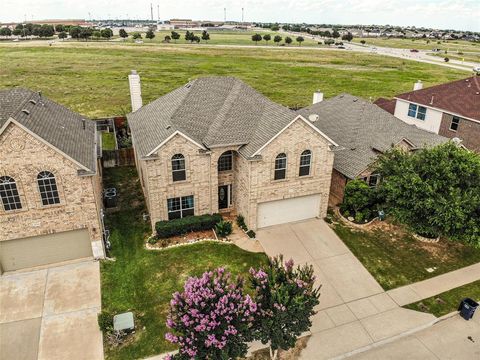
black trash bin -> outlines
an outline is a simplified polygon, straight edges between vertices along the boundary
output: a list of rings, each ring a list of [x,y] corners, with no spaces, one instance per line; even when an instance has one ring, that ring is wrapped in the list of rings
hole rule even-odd
[[[117,206],[117,195],[116,188],[108,188],[104,190],[104,202],[105,208],[113,208]]]
[[[479,304],[472,299],[470,298],[466,298],[461,301],[459,308],[460,314],[465,320],[470,320],[473,316]]]

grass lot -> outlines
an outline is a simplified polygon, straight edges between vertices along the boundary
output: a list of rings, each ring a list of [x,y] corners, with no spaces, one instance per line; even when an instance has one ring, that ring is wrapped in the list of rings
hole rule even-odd
[[[430,39],[414,39],[380,38],[364,38],[366,45],[408,49],[430,50],[436,48],[449,51],[471,51],[480,52],[480,43],[471,42],[462,40],[449,40],[447,41]],[[359,43],[363,39],[355,38],[353,42]],[[429,44],[426,40],[430,40]],[[440,44],[436,43],[440,41]]]
[[[115,150],[115,144],[116,146],[114,133],[106,132],[102,132],[102,149],[105,150]]]
[[[345,91],[366,98],[391,97],[395,94],[411,90],[414,82],[421,78],[426,86],[467,77],[468,73],[439,66],[371,54],[314,49],[272,47],[268,49],[262,48],[223,48],[191,45],[173,46],[166,45],[138,46],[112,42],[108,43],[80,42],[50,45],[38,41],[13,44],[0,44],[0,87],[22,86],[41,91],[47,96],[91,118],[125,114],[130,111],[130,103],[127,76],[131,69],[137,69],[142,77],[142,93],[145,104],[184,84],[191,78],[209,75],[232,75],[240,78],[273,100],[290,107],[309,106],[313,91],[321,89],[328,98]]]
[[[404,307],[414,310],[431,313],[438,317],[442,316],[454,311],[458,310],[459,305],[461,300],[467,297],[471,298],[478,302],[480,301],[480,281],[476,281],[440,294],[406,306]],[[476,312],[480,311],[478,308]]]
[[[399,227],[384,223],[379,228],[370,231],[353,229],[341,223],[336,223],[333,228],[337,234],[385,290],[391,289],[419,281],[476,263],[480,261],[480,249],[453,242],[449,242],[442,239],[438,244],[426,244],[415,239]],[[434,272],[430,273],[425,269],[436,267]]]
[[[428,53],[428,55],[436,56],[439,57],[443,58],[447,57],[450,59],[458,60],[460,61],[475,62],[480,63],[480,52],[476,53],[465,53],[462,55],[460,55],[455,52],[449,52],[446,54],[442,52],[440,53]]]
[[[210,39],[207,44],[216,45],[255,45],[251,38],[255,34],[259,34],[263,36],[266,34],[270,34],[271,40],[267,42],[263,41],[258,42],[258,45],[278,46],[273,41],[274,36],[279,35],[281,36],[283,40],[280,44],[284,43],[285,36],[290,36],[293,41],[291,47],[299,45],[296,41],[296,36],[289,35],[282,33],[270,31],[260,31],[209,31]],[[161,31],[155,32],[156,37],[153,40],[145,39],[144,33],[142,36],[145,43],[159,43],[163,41],[166,35],[171,35],[171,31],[165,31]],[[306,33],[304,36],[303,34],[304,41],[300,46],[320,46],[317,41],[310,39]],[[174,30],[182,36],[176,43],[179,44],[191,43],[190,42],[186,42],[184,38],[186,31]],[[195,35],[199,36],[201,38],[202,31],[193,31]],[[129,36],[128,41],[133,42],[134,40]],[[201,43],[206,43],[205,41],[201,40]],[[175,44],[173,40],[170,43]]]
[[[165,321],[172,293],[182,289],[184,281],[191,275],[199,275],[209,269],[224,266],[234,274],[246,274],[250,267],[259,265],[266,260],[265,255],[246,252],[235,246],[228,244],[210,243],[196,244],[163,251],[149,251],[144,248],[144,237],[150,230],[149,224],[142,220],[142,214],[146,212],[136,170],[130,167],[104,170],[104,187],[116,186],[119,192],[121,211],[106,215],[106,228],[111,230],[111,240],[113,248],[110,255],[117,260],[113,262],[105,261],[101,265],[102,309],[113,313],[133,311],[135,315],[137,331],[133,338],[120,348],[113,349],[105,346],[106,359],[131,359],[142,358],[174,349],[174,347],[163,338],[166,331]]]

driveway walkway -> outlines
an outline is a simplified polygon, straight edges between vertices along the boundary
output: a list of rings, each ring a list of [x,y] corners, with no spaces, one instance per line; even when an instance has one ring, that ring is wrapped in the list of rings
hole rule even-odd
[[[394,289],[390,290],[387,292],[390,296],[399,306],[403,306],[409,304],[425,299],[478,280],[480,280],[480,262],[451,272],[450,272],[428,279]]]
[[[257,237],[269,256],[283,254],[286,259],[293,258],[297,264],[308,263],[313,265],[318,283],[322,285],[318,313],[314,316],[311,331],[312,335],[306,347],[302,352],[300,359],[330,359],[367,348],[373,344],[386,341],[395,337],[430,326],[437,319],[432,315],[401,308],[381,287],[332,230],[324,221],[315,219],[302,222],[288,224],[262,229],[257,232]]]
[[[33,360],[66,360],[92,360],[103,359],[103,347],[102,336],[97,323],[97,317],[101,304],[99,262],[86,261],[78,263],[40,270],[7,274],[0,277],[0,359]]]

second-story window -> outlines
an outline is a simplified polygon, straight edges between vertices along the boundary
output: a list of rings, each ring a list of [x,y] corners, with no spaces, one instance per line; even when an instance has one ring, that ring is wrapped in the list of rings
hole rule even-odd
[[[218,170],[219,172],[224,171],[231,171],[233,166],[233,152],[231,151],[226,151],[219,157],[218,162]]]
[[[275,160],[274,180],[278,180],[285,179],[286,177],[287,160],[287,156],[285,153],[282,153],[278,154]]]
[[[457,131],[459,126],[460,118],[456,116],[453,116],[452,121],[451,119],[450,130],[453,131]]]
[[[416,105],[417,104],[409,104],[408,115],[410,117],[416,118],[420,120],[425,120],[426,116],[426,112],[427,110],[425,107]]]
[[[55,177],[51,172],[47,171],[41,171],[37,176],[37,181],[42,203],[45,206],[50,205],[59,204],[60,202],[59,194]]]
[[[311,152],[310,150],[306,150],[304,151],[303,151],[300,157],[299,177],[300,176],[306,176],[310,175],[311,161]]]
[[[3,205],[5,211],[19,210],[22,209],[21,199],[20,198],[16,182],[12,177],[8,176],[2,176],[0,179],[0,195]]]
[[[172,161],[172,177],[174,182],[177,181],[181,181],[186,180],[186,176],[185,157],[181,154],[175,154],[172,158],[171,163]]]

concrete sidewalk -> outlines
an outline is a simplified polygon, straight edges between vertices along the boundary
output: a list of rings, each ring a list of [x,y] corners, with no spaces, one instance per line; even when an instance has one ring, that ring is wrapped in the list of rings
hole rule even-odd
[[[437,295],[444,292],[464,285],[475,281],[480,280],[480,263],[472,265],[447,273],[425,280],[387,291],[387,293],[399,306],[403,306],[409,304]]]
[[[269,256],[283,254],[285,259],[293,258],[296,264],[308,263],[313,265],[318,285],[322,284],[320,304],[317,308],[317,314],[312,318],[311,337],[306,348],[302,351],[300,359],[314,360],[329,359],[344,355],[405,334],[431,326],[437,319],[432,315],[401,308],[382,288],[329,226],[322,220],[310,220],[302,222],[280,225],[257,231],[257,237]]]

